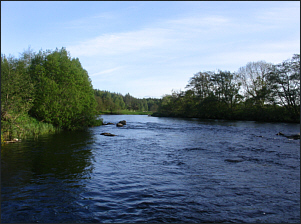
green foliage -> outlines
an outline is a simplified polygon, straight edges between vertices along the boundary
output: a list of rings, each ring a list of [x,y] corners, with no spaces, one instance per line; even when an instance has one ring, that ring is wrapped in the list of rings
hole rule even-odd
[[[20,139],[27,138],[25,137],[32,136],[36,136],[36,137],[44,134],[53,133],[54,133],[60,130],[59,129],[48,123],[40,122],[34,118],[29,116],[28,114],[24,114],[20,116],[19,116],[15,119],[13,123],[9,121],[4,122],[4,126],[2,130],[3,130],[3,138],[6,140],[10,140],[15,138]]]
[[[293,122],[300,122],[300,55],[294,55],[293,58],[277,65],[273,65],[262,61],[249,63],[245,67],[241,67],[238,73],[233,73],[226,71],[222,71],[214,72],[210,71],[197,73],[190,79],[186,88],[189,90],[177,92],[173,91],[171,95],[164,96],[159,105],[158,112],[153,114],[156,116],[194,117],[212,119],[228,119],[247,120],[270,121]]]
[[[246,100],[251,100],[254,104],[255,105],[262,107],[266,104],[270,103],[273,101],[273,97],[271,96],[271,92],[268,85],[269,84],[267,78],[269,72],[272,66],[272,64],[264,62],[265,61],[259,61],[257,62],[249,62],[246,66],[239,68],[238,75],[238,77],[244,89],[245,95]]]
[[[60,50],[50,51],[40,52],[36,54],[29,49],[23,53],[19,59],[9,56],[1,55],[1,130],[4,138],[9,140],[16,137],[41,134],[55,131],[59,128],[71,130],[92,126],[101,125],[103,120],[96,118],[96,109],[97,103],[95,99],[91,81],[86,70],[84,70],[78,58],[71,58],[66,50],[63,48]]]
[[[100,111],[100,114],[106,114],[121,115],[148,115],[152,113],[148,111],[136,111],[122,110],[118,110],[118,111],[111,113],[111,111]]]
[[[26,112],[32,107],[34,101],[33,86],[28,72],[25,66],[25,62],[22,58],[19,60],[12,57],[11,56],[7,58],[3,55],[1,55],[1,120],[12,120],[12,112],[17,117]]]
[[[106,111],[109,111],[109,113],[113,114],[135,114],[135,110],[141,112],[138,114],[142,114],[140,113],[144,111],[146,112],[143,114],[148,114],[147,111],[156,111],[158,107],[159,101],[159,99],[155,99],[149,98],[145,99],[139,99],[132,96],[129,93],[124,96],[122,94],[118,93],[114,93],[107,91],[103,91],[95,89],[94,88],[94,93],[97,104],[96,108],[97,108],[98,113],[102,113]]]
[[[91,81],[88,76],[87,71],[83,69],[78,59],[71,59],[67,51],[63,47],[61,50],[42,52],[40,51],[34,58],[29,70],[33,80],[35,88],[35,101],[33,106],[30,111],[30,114],[38,119],[55,125],[64,129],[72,130],[92,124],[96,113],[96,103],[92,86]]]
[[[11,56],[7,58],[5,55],[1,55],[1,130],[5,139],[9,139],[17,136],[16,131],[20,123],[20,117],[27,113],[32,106],[34,101],[34,88],[29,74],[27,68],[27,61],[23,58],[17,59]]]
[[[269,84],[270,84],[271,91],[274,95],[274,101],[279,104],[285,107],[289,113],[292,120],[296,120],[300,118],[300,54],[295,54],[292,58],[281,63],[277,65],[274,65],[268,75]]]
[[[106,111],[112,114],[147,114],[151,111],[158,116],[194,117],[216,119],[231,119],[290,122],[300,122],[300,55],[296,54],[292,58],[277,65],[273,65],[262,61],[249,63],[245,67],[241,67],[237,73],[222,71],[214,72],[210,71],[197,73],[190,79],[185,91],[173,91],[171,95],[166,95],[161,99],[148,98],[140,99],[133,97],[129,93],[125,95],[93,89],[88,73],[82,66],[78,58],[71,58],[66,48],[59,50],[33,53],[30,49],[21,54],[19,59],[9,56],[1,55],[1,145],[4,140],[48,133],[52,133],[60,129],[72,130],[82,128],[101,125],[103,121],[95,116]]]

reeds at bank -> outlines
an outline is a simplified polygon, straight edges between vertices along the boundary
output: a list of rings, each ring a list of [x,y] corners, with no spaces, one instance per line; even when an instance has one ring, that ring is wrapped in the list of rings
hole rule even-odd
[[[2,122],[1,129],[1,135],[5,143],[5,141],[9,141],[13,139],[23,139],[29,137],[37,137],[41,135],[52,133],[59,131],[59,128],[54,127],[52,124],[39,121],[36,119],[25,114],[25,115],[20,116],[14,120],[10,120],[5,122]]]

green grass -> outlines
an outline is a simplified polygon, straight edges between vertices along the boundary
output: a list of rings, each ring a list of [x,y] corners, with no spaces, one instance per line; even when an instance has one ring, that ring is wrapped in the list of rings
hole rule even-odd
[[[102,114],[106,114],[121,115],[148,115],[154,113],[150,111],[134,111],[130,110],[132,111],[128,110],[119,110],[117,111],[113,111],[111,114],[111,111],[101,111],[98,113]]]
[[[37,137],[40,135],[56,132],[60,130],[52,125],[52,124],[41,122],[32,117],[31,117],[27,114],[25,114],[20,116],[12,122],[13,121],[1,121],[1,131],[3,135],[4,140],[8,141],[14,139],[14,138],[23,139],[27,137]]]

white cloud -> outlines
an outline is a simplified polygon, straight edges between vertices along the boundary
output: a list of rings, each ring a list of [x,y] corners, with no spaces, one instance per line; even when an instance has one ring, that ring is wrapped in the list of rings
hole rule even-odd
[[[177,19],[171,20],[166,21],[165,23],[169,26],[176,28],[176,29],[181,28],[196,28],[200,29],[205,28],[210,29],[223,26],[227,26],[230,22],[230,19],[226,17],[222,16],[202,16],[192,15],[194,16],[185,17]]]
[[[106,74],[108,74],[114,72],[121,69],[123,67],[117,67],[115,68],[107,69],[100,72],[94,73],[89,76],[94,77],[101,75]]]
[[[89,40],[80,43],[80,44],[73,46],[69,46],[68,48],[72,54],[82,56],[108,55],[114,55],[125,54],[161,46],[168,43],[168,38],[165,37],[169,34],[167,29],[154,29],[148,28],[142,30],[129,32],[110,34],[105,34]]]
[[[261,21],[267,23],[271,23],[279,25],[287,24],[293,21],[300,21],[300,3],[299,1],[299,5],[294,5],[298,2],[295,2],[291,5],[287,5],[287,3],[282,7],[273,7],[267,10],[268,9],[262,10],[258,10],[258,13],[254,15]]]
[[[110,55],[119,55],[148,50],[152,52],[166,50],[167,53],[178,49],[182,50],[188,47],[191,50],[199,46],[195,44],[197,40],[208,40],[214,32],[223,32],[231,24],[228,18],[220,16],[203,16],[205,17],[197,16],[188,17],[172,20],[161,21],[161,23],[154,24],[153,27],[141,29],[139,30],[126,32],[105,34],[99,36],[79,43],[74,45],[68,46],[68,48],[73,55],[81,56]]]
[[[71,46],[67,47],[71,54],[86,61],[86,69],[90,72],[95,88],[104,89],[111,91],[119,91],[124,94],[128,92],[137,97],[142,97],[146,95],[155,95],[158,97],[170,93],[171,89],[183,89],[191,76],[200,71],[211,71],[217,69],[235,71],[249,62],[263,60],[273,63],[278,63],[292,56],[292,52],[300,47],[299,41],[300,37],[293,36],[289,38],[269,35],[278,30],[273,27],[278,27],[270,20],[266,20],[255,13],[256,17],[239,19],[234,17],[229,17],[218,15],[212,16],[192,15],[176,19],[165,20],[146,28],[125,32],[107,33]],[[116,87],[116,83],[122,83],[122,85]],[[260,16],[267,17],[269,13]]]
[[[118,15],[118,14],[111,12],[104,12],[84,17],[80,17],[80,18],[64,22],[57,24],[61,24],[64,29],[71,29],[85,31],[91,29],[100,28],[104,26],[109,23],[111,23],[119,19],[120,19]]]

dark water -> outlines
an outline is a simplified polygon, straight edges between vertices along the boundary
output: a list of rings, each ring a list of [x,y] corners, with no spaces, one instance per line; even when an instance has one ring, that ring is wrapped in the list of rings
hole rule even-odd
[[[103,117],[105,122],[127,121],[127,125],[121,128],[114,126],[102,126],[79,132],[65,132],[7,145],[1,149],[1,222],[39,222],[43,223],[82,222],[86,223],[95,222],[113,223],[136,222],[244,222],[295,223],[300,222],[300,140],[290,140],[282,136],[274,135],[280,131],[287,134],[300,132],[300,124],[279,124],[248,122],[202,121],[195,119],[159,118],[135,115],[107,115]],[[104,131],[119,135],[114,137],[99,135]]]

